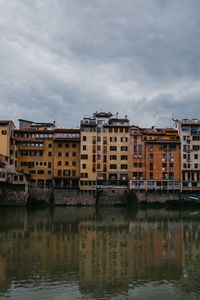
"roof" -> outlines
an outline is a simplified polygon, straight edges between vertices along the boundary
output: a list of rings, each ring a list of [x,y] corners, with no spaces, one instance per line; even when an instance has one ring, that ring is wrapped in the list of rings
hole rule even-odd
[[[13,121],[11,120],[0,120],[0,124],[6,124],[13,123],[13,124],[15,128],[15,125]]]
[[[112,118],[108,121],[110,122],[114,121],[112,122],[118,122],[116,121],[121,122],[128,122],[130,121],[126,118],[121,119],[119,118]]]
[[[200,125],[200,119],[185,119],[179,120],[171,119],[174,121],[179,123],[183,125]]]
[[[103,112],[95,112],[93,115],[96,117],[111,117],[112,115],[112,113],[108,112],[109,113]]]
[[[141,128],[142,133],[145,133],[153,135],[165,135],[167,133],[177,133],[178,135],[178,131],[172,128]]]
[[[66,128],[62,128],[48,129],[41,129],[37,130],[39,129],[29,128],[23,128],[21,129],[15,129],[14,132],[33,133],[66,133],[64,132],[69,133],[80,133],[80,129],[76,129],[70,128],[71,129]]]
[[[30,123],[34,123],[35,122],[23,119],[18,119],[18,121],[22,121]]]

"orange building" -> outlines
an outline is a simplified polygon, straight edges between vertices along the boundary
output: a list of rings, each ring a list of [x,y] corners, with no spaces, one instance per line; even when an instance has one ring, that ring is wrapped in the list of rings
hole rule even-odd
[[[134,150],[140,149],[137,154],[133,153],[131,157],[132,161],[133,179],[130,185],[131,188],[154,189],[180,189],[181,187],[180,180],[181,182],[181,147],[180,140],[178,135],[178,131],[170,128],[157,128],[153,127],[151,128],[140,129],[135,130],[136,134],[131,136],[132,150],[134,147]],[[138,171],[138,160],[140,160],[141,172]],[[139,143],[137,142],[139,139]]]

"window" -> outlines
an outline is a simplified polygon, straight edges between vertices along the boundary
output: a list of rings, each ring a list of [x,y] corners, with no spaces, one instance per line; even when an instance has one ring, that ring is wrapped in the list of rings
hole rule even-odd
[[[21,166],[27,166],[27,162],[21,162]]]
[[[199,141],[199,136],[193,136],[193,141]]]
[[[153,161],[153,154],[149,154],[149,160],[152,161]]]
[[[137,168],[137,162],[134,162],[134,168]]]
[[[194,157],[194,159],[198,159],[198,154],[195,154]]]
[[[30,156],[36,156],[36,151],[30,151]]]
[[[152,180],[153,180],[153,172],[150,172],[149,175],[149,179]]]
[[[68,166],[69,165],[69,161],[65,161],[65,166]]]
[[[6,135],[7,133],[7,131],[6,130],[2,130],[2,135]]]
[[[83,141],[86,141],[86,136],[83,136]]]
[[[150,163],[149,166],[149,168],[152,172],[153,168],[153,163]]]
[[[73,161],[72,164],[72,166],[76,166],[76,161]]]
[[[121,151],[127,151],[128,149],[128,147],[126,146],[121,146]]]
[[[110,151],[117,151],[117,146],[110,146]]]
[[[176,149],[176,145],[174,144],[170,144],[169,147],[169,151],[175,151]]]
[[[142,163],[140,162],[139,164],[139,168],[142,168]]]
[[[153,145],[149,145],[149,151],[152,152],[153,152]]]
[[[168,179],[168,176],[166,172],[164,172],[162,173],[162,177],[164,180]]]
[[[85,150],[86,150],[87,146],[86,148],[86,145],[83,145],[82,149]]]
[[[97,155],[97,160],[101,160],[101,156],[99,155]]]
[[[69,157],[69,152],[65,152],[65,157]]]
[[[101,128],[99,126],[97,129],[97,132],[101,132]]]
[[[72,155],[72,157],[76,157],[76,152],[73,152]]]
[[[63,176],[70,176],[70,170],[64,170],[63,172]]]
[[[39,155],[42,156],[43,156],[43,151],[39,151]]]
[[[61,170],[58,170],[57,172],[57,176],[61,176]]]
[[[108,132],[106,127],[103,127],[103,132],[106,133]]]
[[[48,144],[48,147],[51,148],[52,148],[52,144]]]
[[[62,152],[58,152],[58,157],[62,157]]]
[[[110,142],[116,142],[117,141],[117,137],[110,137]]]
[[[76,176],[76,170],[72,170],[72,176]]]
[[[82,155],[81,154],[81,159],[88,159],[88,155],[86,154]]]
[[[82,168],[85,169],[86,169],[86,164],[82,164]]]
[[[167,154],[162,154],[162,161],[167,161]]]
[[[61,166],[62,165],[62,161],[58,161],[58,166]]]
[[[100,142],[101,141],[101,137],[99,135],[97,138],[97,142]]]
[[[126,155],[121,155],[121,160],[127,160],[128,158],[128,156]]]
[[[58,143],[58,148],[62,148],[62,143]]]
[[[127,142],[128,140],[128,138],[126,137],[121,137],[121,142]]]
[[[117,167],[117,165],[115,164],[110,164],[110,169],[116,169]]]
[[[195,163],[194,166],[197,170],[198,168],[198,163]]]
[[[48,168],[51,168],[51,162],[48,162]]]
[[[197,128],[196,127],[192,127],[191,130],[191,134],[197,134]]]
[[[76,144],[74,142],[72,145],[73,148],[76,148]]]
[[[44,170],[38,170],[38,174],[44,174]]]
[[[110,160],[116,160],[117,158],[117,156],[115,155],[111,155],[110,158]]]
[[[121,164],[121,169],[128,169],[128,168],[127,164]]]
[[[66,143],[65,146],[67,148],[69,148],[69,143]]]
[[[52,156],[52,152],[48,152],[48,156]]]

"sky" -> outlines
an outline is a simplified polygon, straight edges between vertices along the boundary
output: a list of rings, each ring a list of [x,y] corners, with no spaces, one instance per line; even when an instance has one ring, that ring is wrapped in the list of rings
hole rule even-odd
[[[161,127],[171,127],[171,118],[200,118],[199,108],[200,104],[200,0],[55,0],[0,0],[0,120],[12,119],[18,127],[17,119],[21,118],[41,122],[50,122],[55,120],[58,126],[70,128],[79,126],[80,119],[97,111],[118,113],[121,118],[127,114],[132,124],[144,127],[156,126]]]

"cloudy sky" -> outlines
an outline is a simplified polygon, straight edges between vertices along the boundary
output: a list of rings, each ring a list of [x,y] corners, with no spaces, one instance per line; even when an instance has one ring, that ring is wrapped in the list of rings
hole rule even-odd
[[[145,127],[154,125],[161,126],[171,126],[171,118],[200,118],[200,0],[55,0],[0,0],[0,119],[13,119],[18,126],[17,118],[22,118],[37,121],[56,121],[59,126],[72,127],[78,127],[81,116],[91,114],[96,111],[110,111],[114,113],[118,112],[122,117],[127,113],[131,123]]]

